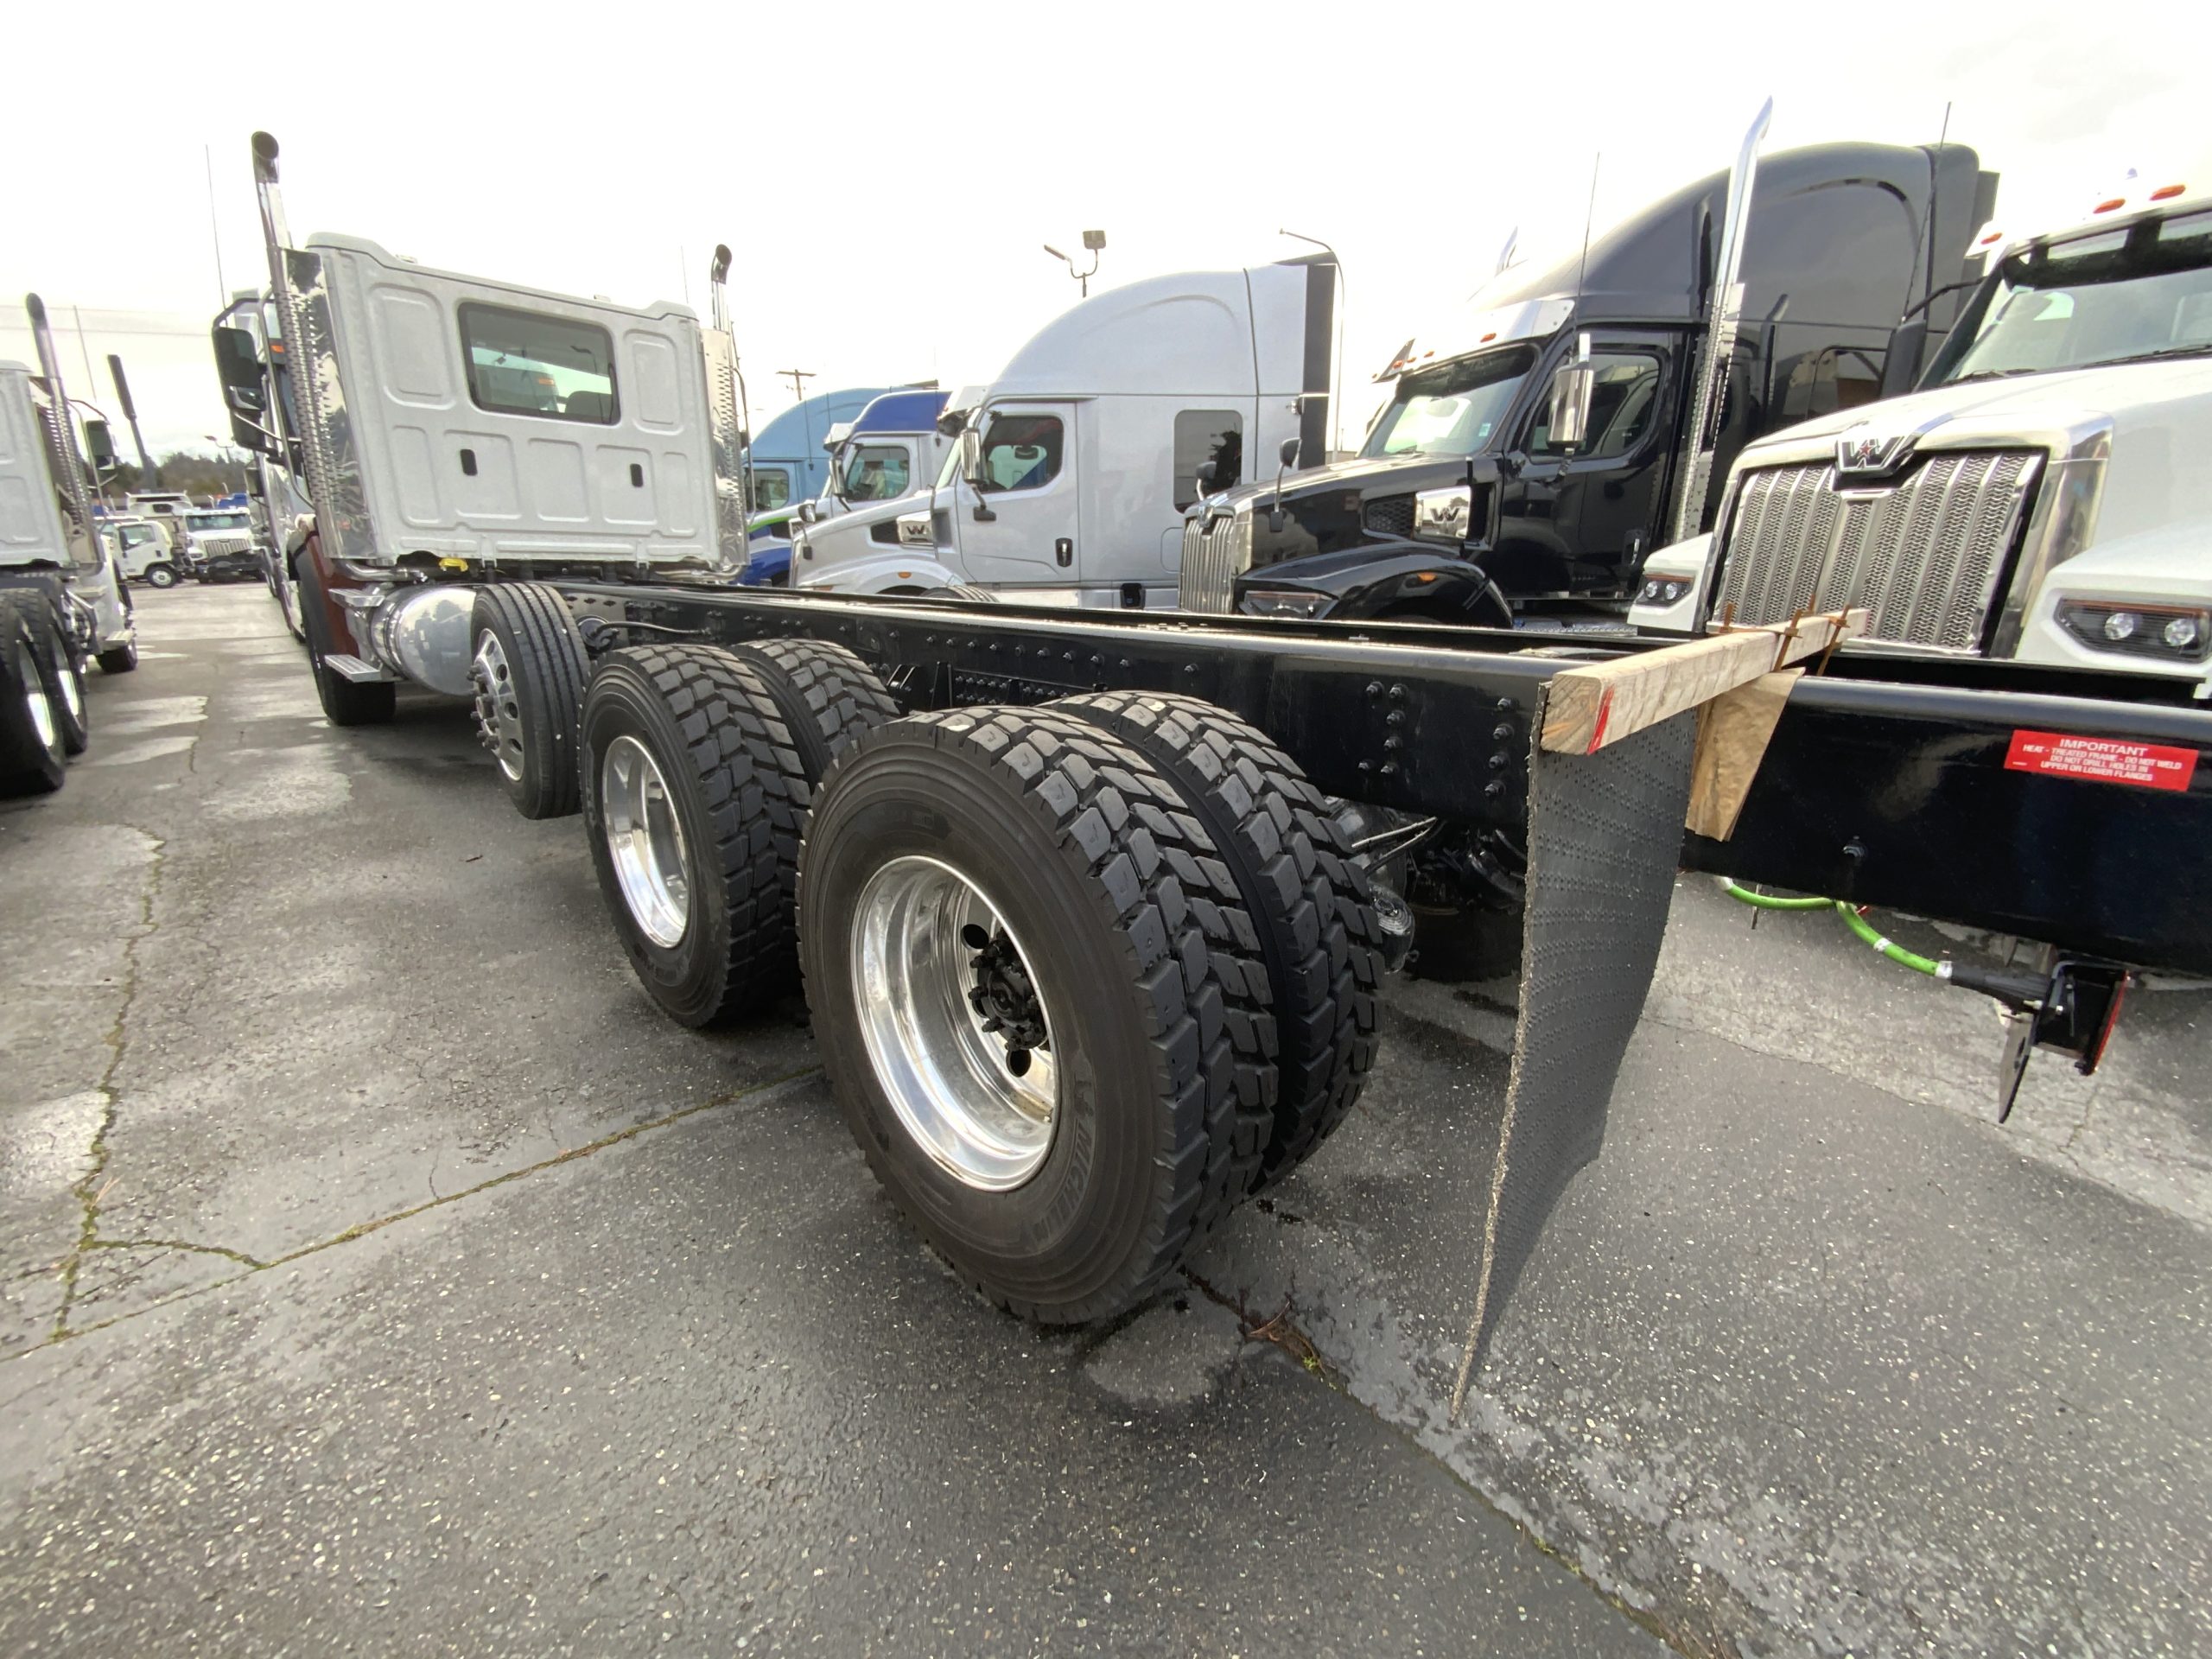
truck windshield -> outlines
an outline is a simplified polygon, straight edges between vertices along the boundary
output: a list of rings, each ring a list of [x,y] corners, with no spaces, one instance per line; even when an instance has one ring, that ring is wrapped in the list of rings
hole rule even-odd
[[[1535,359],[1532,349],[1516,346],[1403,378],[1395,398],[1378,417],[1360,453],[1366,458],[1404,454],[1466,455],[1480,453],[1491,445]]]
[[[2025,251],[2007,260],[1978,293],[1926,384],[1934,385],[2212,352],[2212,211],[2145,224]]]
[[[192,530],[201,531],[249,528],[249,522],[245,512],[233,512],[194,513],[187,516],[187,523]]]

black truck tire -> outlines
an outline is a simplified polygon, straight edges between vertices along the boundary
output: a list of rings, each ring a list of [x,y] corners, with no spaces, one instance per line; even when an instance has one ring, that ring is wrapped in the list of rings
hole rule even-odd
[[[804,769],[771,695],[750,664],[715,646],[636,646],[610,652],[594,668],[584,695],[578,733],[582,805],[600,886],[632,966],[650,995],[678,1023],[695,1027],[722,1024],[798,988],[791,918],[800,836],[810,797]]]
[[[36,639],[27,610],[43,601],[0,592],[0,793],[13,796],[50,793],[60,788],[66,778],[67,760],[59,723],[54,720]]]
[[[158,588],[168,588],[178,585],[180,578],[175,566],[164,560],[149,566],[144,574],[144,578],[149,586]]]
[[[315,562],[313,543],[299,556],[299,596],[311,672],[324,714],[334,727],[353,727],[391,722],[396,710],[396,686],[389,681],[358,682],[349,680],[328,666],[325,658],[333,652],[324,583]]]
[[[127,640],[122,644],[96,652],[95,660],[105,674],[115,675],[134,671],[138,665],[139,655],[135,640]]]
[[[1366,872],[1354,862],[1342,830],[1303,771],[1260,729],[1212,704],[1167,693],[1107,692],[1068,698],[1052,704],[1099,724],[1140,750],[1179,786],[1226,861],[1253,924],[1272,987],[1279,1079],[1274,1127],[1262,1154],[1256,1185],[1264,1187],[1304,1160],[1344,1119],[1354,1106],[1377,1053],[1382,935]]]
[[[1243,1196],[1243,1179],[1273,1118],[1263,970],[1228,875],[1173,785],[1105,730],[1050,709],[976,708],[902,720],[871,731],[838,759],[821,787],[807,835],[798,888],[801,960],[819,1049],[848,1125],[887,1192],[957,1273],[1001,1308],[1046,1324],[1080,1323],[1113,1315],[1145,1298]],[[1044,1097],[1020,1108],[1020,1091],[1045,1058]]]
[[[745,643],[729,647],[731,653],[752,664],[783,715],[810,786],[818,784],[833,760],[867,732],[900,717],[902,712],[872,667],[849,649],[832,642],[789,639]]]
[[[52,715],[59,728],[65,753],[72,757],[85,753],[89,744],[89,719],[86,702],[83,665],[52,606],[35,600],[27,593],[19,599],[19,610],[33,633]]]
[[[558,590],[543,582],[495,582],[476,590],[472,621],[472,677],[475,685],[475,717],[482,741],[495,760],[504,785],[515,807],[525,818],[542,819],[573,815],[579,808],[576,722],[590,664],[580,629]]]

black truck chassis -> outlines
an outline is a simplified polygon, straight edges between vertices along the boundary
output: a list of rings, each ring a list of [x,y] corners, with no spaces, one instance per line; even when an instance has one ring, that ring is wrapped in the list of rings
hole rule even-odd
[[[1838,655],[1796,686],[1731,840],[1685,836],[1683,868],[1912,912],[2135,967],[2212,975],[2212,711],[2172,701],[2172,690],[2138,679],[1979,661]],[[1543,683],[1573,663],[1658,646],[1625,640],[1568,647],[1506,634],[1410,625],[1306,624],[746,590],[563,584],[580,613],[720,644],[791,636],[837,641],[878,664],[909,707],[1036,702],[1087,690],[1182,692],[1235,712],[1271,734],[1323,790],[1364,803],[1461,822],[1517,828],[1527,818],[1530,723]],[[2156,757],[2155,784],[2061,770],[2032,758],[2057,735]]]

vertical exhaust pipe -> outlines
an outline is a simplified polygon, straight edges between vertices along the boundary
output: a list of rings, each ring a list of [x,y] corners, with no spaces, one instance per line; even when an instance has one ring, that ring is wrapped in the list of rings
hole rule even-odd
[[[79,563],[96,563],[99,557],[99,544],[91,497],[82,470],[67,393],[44,304],[39,295],[27,294],[25,302],[41,374],[47,384],[49,406],[46,413],[52,469],[79,532],[86,539],[86,556]]]
[[[1684,431],[1676,468],[1679,489],[1670,542],[1680,543],[1699,533],[1717,447],[1719,425],[1745,299],[1740,270],[1758,157],[1774,110],[1771,98],[1766,100],[1744,138],[1731,176],[1723,214],[1719,247],[1707,301],[1707,323],[1689,423]]]

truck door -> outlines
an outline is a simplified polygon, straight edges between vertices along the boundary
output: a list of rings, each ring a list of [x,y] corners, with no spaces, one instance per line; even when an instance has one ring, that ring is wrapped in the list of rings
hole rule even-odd
[[[1597,378],[1586,442],[1570,454],[1550,442],[1548,426],[1548,376],[1540,381],[1516,447],[1525,460],[1502,491],[1499,545],[1484,564],[1510,597],[1570,593],[1600,596],[1627,592],[1651,546],[1666,497],[1666,474],[1675,424],[1681,346],[1676,335],[1653,331],[1599,334],[1592,340]]]
[[[1073,403],[1026,403],[993,405],[987,412],[982,435],[980,478],[962,482],[956,507],[955,532],[967,576],[977,583],[1074,588],[1077,550],[1081,537],[1075,454],[1077,408]],[[987,520],[976,518],[978,505],[992,515]]]

